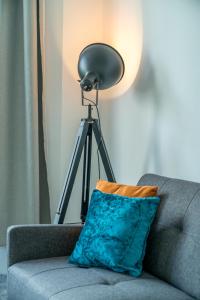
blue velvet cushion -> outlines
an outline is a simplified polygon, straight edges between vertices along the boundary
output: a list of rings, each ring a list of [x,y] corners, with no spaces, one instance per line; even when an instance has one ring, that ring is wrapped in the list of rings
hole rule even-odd
[[[156,212],[159,202],[159,197],[135,198],[126,197],[115,194],[109,194],[103,193],[98,190],[94,190],[92,196],[85,225],[80,235],[79,239],[73,252],[69,259],[70,262],[85,267],[103,267],[111,269],[118,272],[126,272],[135,277],[139,276],[142,271],[142,263],[145,252],[146,242],[150,227]]]

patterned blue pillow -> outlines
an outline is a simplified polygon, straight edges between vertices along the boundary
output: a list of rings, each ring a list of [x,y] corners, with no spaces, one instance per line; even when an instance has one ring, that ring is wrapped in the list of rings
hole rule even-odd
[[[80,235],[79,239],[73,252],[69,259],[70,262],[85,267],[105,267],[117,272],[126,272],[131,275],[137,277],[142,273],[142,262],[144,257],[147,237],[160,200],[158,197],[136,198],[125,197],[115,194],[109,194],[103,193],[98,190],[94,190],[92,196],[85,225]]]

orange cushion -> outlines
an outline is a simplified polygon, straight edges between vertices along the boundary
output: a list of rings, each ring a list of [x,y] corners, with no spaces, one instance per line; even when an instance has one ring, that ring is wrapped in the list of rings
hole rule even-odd
[[[96,189],[100,190],[102,192],[110,194],[117,194],[122,196],[133,197],[150,197],[155,196],[157,195],[158,187],[156,186],[131,186],[117,183],[105,181],[106,180],[99,180],[96,185]]]

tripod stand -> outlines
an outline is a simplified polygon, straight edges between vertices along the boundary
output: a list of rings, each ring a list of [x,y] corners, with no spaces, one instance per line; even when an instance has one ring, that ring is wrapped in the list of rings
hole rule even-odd
[[[114,182],[115,180],[114,174],[112,168],[103,137],[102,136],[100,127],[97,119],[92,118],[92,105],[90,104],[86,106],[88,106],[88,114],[87,118],[81,120],[80,126],[78,132],[75,144],[74,149],[69,168],[65,181],[63,191],[54,220],[54,224],[63,224],[65,216],[68,206],[74,182],[77,172],[83,150],[84,148],[83,163],[83,171],[82,194],[81,213],[81,217],[82,223],[84,223],[87,215],[89,200],[90,185],[91,167],[92,145],[92,134],[94,133],[98,148],[102,161],[106,174],[108,181]],[[83,103],[83,97],[82,99],[82,105]]]

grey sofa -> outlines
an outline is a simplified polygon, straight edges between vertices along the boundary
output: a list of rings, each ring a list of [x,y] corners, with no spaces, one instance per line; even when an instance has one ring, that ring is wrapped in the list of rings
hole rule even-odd
[[[161,203],[149,236],[144,265],[144,274],[139,278],[134,278],[127,275],[113,272],[109,270],[97,268],[80,268],[67,262],[67,258],[73,249],[81,230],[81,226],[53,225],[13,226],[8,231],[8,300],[98,300],[102,299],[109,300],[183,300],[200,299],[200,184],[148,174],[140,179],[138,185],[158,185]]]

